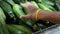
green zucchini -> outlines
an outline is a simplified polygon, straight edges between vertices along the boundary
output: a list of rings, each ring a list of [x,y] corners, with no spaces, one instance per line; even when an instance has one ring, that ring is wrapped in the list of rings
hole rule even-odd
[[[1,16],[2,16],[5,21],[6,19],[6,17],[1,7],[0,6],[0,10]]]
[[[1,26],[0,24],[0,34],[5,34]]]
[[[28,14],[28,12],[27,8],[23,7],[24,13],[27,14]]]
[[[1,22],[0,24],[0,34],[5,34],[3,31]]]
[[[7,27],[10,33],[13,34],[25,34],[25,32],[23,32],[16,28],[11,25],[8,24]],[[22,29],[23,29],[23,28],[22,27]]]
[[[38,27],[35,23],[32,29],[34,30],[32,31],[36,31],[38,28]]]
[[[0,25],[3,30],[4,34],[10,34],[7,29],[5,21],[2,17],[0,13]]]
[[[26,0],[21,0],[20,3],[24,3],[28,1]]]
[[[56,11],[56,9],[51,6],[46,5],[47,7],[53,11]]]
[[[60,5],[60,0],[55,0],[56,3]]]
[[[44,1],[45,0],[41,1],[42,4],[51,5],[49,6],[54,6],[54,3],[49,1]]]
[[[39,8],[36,2],[35,1],[31,1],[31,4],[37,7],[38,8]]]
[[[37,2],[41,2],[43,0],[34,0]]]
[[[36,2],[41,3],[39,2],[50,1],[48,0],[35,0]]]
[[[40,2],[49,8],[54,11],[56,11],[55,8],[51,7],[54,6],[54,3],[47,1],[42,2],[44,1]]]
[[[18,3],[18,4],[27,2],[27,0],[12,0],[16,3]]]
[[[27,27],[23,25],[11,25],[14,27],[26,33],[27,34],[32,34],[32,31]]]
[[[46,10],[46,12],[53,12],[53,11],[43,4],[39,3],[38,2],[38,6],[43,10]]]
[[[15,3],[20,4],[20,1],[22,0],[13,0]]]
[[[24,15],[24,12],[22,11],[22,7],[19,6],[21,5],[16,4],[14,6],[13,4],[13,9],[15,14],[19,17],[22,15]]]
[[[39,29],[42,28],[40,29],[44,29],[48,26],[42,25],[44,24],[37,23]]]
[[[0,5],[3,10],[8,14],[10,18],[15,18],[15,16],[10,5],[4,1],[0,1]]]
[[[15,4],[13,0],[3,0],[5,1],[9,3],[9,4],[13,6]]]

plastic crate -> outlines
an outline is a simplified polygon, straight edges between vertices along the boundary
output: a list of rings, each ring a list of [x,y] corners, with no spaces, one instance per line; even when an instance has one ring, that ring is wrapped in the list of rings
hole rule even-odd
[[[49,31],[54,29],[58,27],[60,25],[57,24],[55,25],[53,25],[49,27],[42,30],[43,31],[38,31],[32,34],[43,34],[45,31]],[[49,32],[47,32],[47,33],[48,33]]]

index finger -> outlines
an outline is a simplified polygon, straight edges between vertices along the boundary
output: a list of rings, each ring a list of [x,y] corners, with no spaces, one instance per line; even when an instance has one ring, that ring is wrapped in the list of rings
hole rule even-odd
[[[28,6],[33,5],[29,2],[25,2],[27,3],[21,3],[22,6],[27,8]]]

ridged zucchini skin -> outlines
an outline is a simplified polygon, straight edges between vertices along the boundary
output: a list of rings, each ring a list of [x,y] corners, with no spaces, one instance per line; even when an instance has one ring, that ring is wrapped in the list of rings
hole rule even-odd
[[[31,1],[30,3],[38,8],[39,8],[36,2],[35,1]]]
[[[2,8],[0,6],[0,13],[4,20],[6,20],[6,17],[4,13]]]
[[[13,0],[4,0],[4,1],[13,6],[15,3]]]
[[[15,18],[15,16],[12,9],[10,5],[4,1],[0,1],[0,5],[3,10],[8,14],[10,18]]]
[[[44,5],[40,3],[38,3],[38,5],[42,10],[46,10],[46,12],[53,12],[53,11]]]
[[[23,25],[11,25],[21,31],[26,33],[27,34],[32,34],[32,33],[31,29]]]
[[[7,24],[7,27],[10,33],[11,34],[25,34],[25,32],[23,32],[11,25]],[[22,27],[22,29],[23,29],[23,28]]]
[[[4,33],[5,34],[10,34],[7,29],[5,21],[1,15],[1,12],[0,15],[0,25],[2,29],[2,30]]]

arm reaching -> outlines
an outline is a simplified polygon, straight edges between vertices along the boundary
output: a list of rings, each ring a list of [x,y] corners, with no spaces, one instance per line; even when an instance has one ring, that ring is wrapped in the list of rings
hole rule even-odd
[[[38,21],[39,19],[42,20],[46,20],[50,21],[54,23],[60,24],[60,12],[49,12],[49,13],[45,11],[40,10],[38,13]],[[23,4],[20,4],[24,7],[27,8],[29,13],[26,15],[20,16],[20,18],[26,18],[34,20],[36,20],[36,12],[38,9],[38,8],[32,5],[30,4],[32,3],[27,2]]]
[[[55,23],[60,24],[60,12],[50,12],[52,13],[48,13],[48,15],[46,17],[47,20],[52,22]]]

